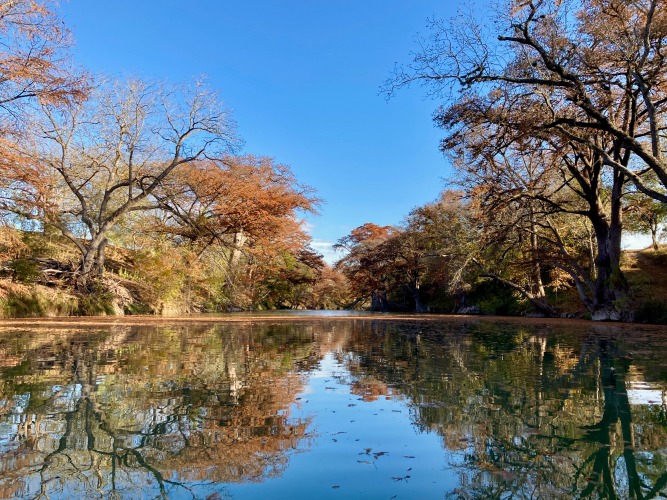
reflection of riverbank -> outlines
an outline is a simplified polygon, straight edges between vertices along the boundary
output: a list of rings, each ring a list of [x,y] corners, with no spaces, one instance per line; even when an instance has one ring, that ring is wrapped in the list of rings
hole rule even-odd
[[[579,329],[584,328],[591,328],[597,333],[631,333],[637,336],[644,334],[661,333],[667,334],[667,326],[625,323],[602,323],[579,319],[561,318],[537,318],[496,316],[384,313],[378,313],[362,311],[334,311],[287,310],[283,311],[265,311],[253,313],[207,314],[172,316],[79,316],[35,318],[0,319],[0,330],[23,330],[27,328],[100,327],[112,325],[123,326],[169,326],[186,324],[259,323],[274,322],[279,323],[308,323],[320,321],[340,321],[371,320],[375,322],[410,322],[466,324],[475,324],[486,323],[512,325],[513,324],[548,328],[561,326]]]

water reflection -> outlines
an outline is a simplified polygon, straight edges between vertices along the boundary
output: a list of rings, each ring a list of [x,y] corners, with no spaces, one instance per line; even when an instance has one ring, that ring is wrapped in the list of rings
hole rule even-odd
[[[302,388],[302,379],[294,369],[296,359],[308,367],[312,338],[299,329],[281,327],[259,332],[248,330],[230,336],[224,327],[212,328],[147,329],[123,328],[84,334],[74,331],[37,337],[27,333],[4,336],[2,347],[6,354],[2,387],[3,438],[0,450],[0,496],[45,496],[84,497],[96,492],[146,496],[190,491],[195,496],[206,484],[258,480],[280,474],[287,465],[287,453],[307,437],[308,420],[291,418],[288,407]]]
[[[648,498],[667,495],[667,370],[662,356],[667,346],[666,333],[593,326],[581,331],[552,323],[541,326],[483,322],[409,322],[361,319],[310,321],[304,318],[289,322],[201,326],[73,328],[69,330],[0,331],[0,497],[42,497],[140,496],[191,497],[256,495],[258,490],[233,485],[269,485],[279,492],[283,481],[292,481],[291,495],[327,497],[441,496],[460,498],[555,498],[559,497]],[[390,444],[406,425],[439,442],[444,482],[419,474],[429,455],[391,453],[365,444],[364,435],[370,432],[373,417],[386,407],[397,416],[383,420],[381,440]],[[315,487],[304,479],[330,456],[325,477]],[[390,463],[402,473],[382,471]],[[286,473],[291,467],[302,479]],[[369,474],[377,474],[378,481],[368,481]]]
[[[592,327],[591,331],[578,335],[563,331],[477,323],[460,328],[414,328],[410,335],[395,335],[393,326],[378,328],[366,335],[351,370],[360,377],[375,377],[409,397],[415,423],[423,429],[440,434],[447,449],[460,451],[464,459],[458,468],[460,486],[449,493],[453,496],[467,498],[551,498],[575,496],[602,498],[650,498],[667,493],[667,413],[664,378],[651,393],[662,396],[648,404],[629,405],[627,385],[630,379],[648,380],[663,370],[646,351],[664,353],[666,341],[664,334],[644,338],[606,328]]]

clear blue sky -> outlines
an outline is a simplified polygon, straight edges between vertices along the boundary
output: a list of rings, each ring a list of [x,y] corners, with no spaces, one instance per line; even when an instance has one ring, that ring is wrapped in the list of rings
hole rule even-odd
[[[316,249],[326,254],[327,245],[367,221],[383,225],[398,224],[413,207],[435,199],[451,169],[437,148],[441,132],[432,126],[431,116],[438,103],[424,99],[419,88],[406,89],[387,103],[377,92],[396,62],[408,62],[410,50],[416,50],[415,35],[425,32],[426,19],[433,16],[447,18],[455,14],[457,2],[444,0],[194,0],[116,0],[112,2],[71,0],[60,4],[60,10],[76,41],[75,60],[93,71],[115,76],[129,75],[183,82],[205,74],[212,86],[220,91],[227,106],[233,110],[246,146],[243,152],[274,157],[277,161],[290,165],[300,182],[313,186],[325,201],[320,216],[308,218]]]

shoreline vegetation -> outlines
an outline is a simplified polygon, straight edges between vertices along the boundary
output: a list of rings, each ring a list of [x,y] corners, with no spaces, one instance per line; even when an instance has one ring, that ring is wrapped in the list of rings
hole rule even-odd
[[[667,116],[667,4],[662,0],[603,2],[597,0],[501,2],[486,21],[466,13],[447,21],[432,19],[411,62],[397,65],[380,92],[388,97],[413,84],[423,84],[428,95],[440,101],[433,124],[444,131],[440,146],[454,170],[436,201],[414,208],[396,227],[367,222],[336,241],[341,258],[331,267],[316,250],[304,217],[316,215],[324,202],[312,187],[300,183],[289,166],[270,156],[244,153],[234,117],[217,90],[202,78],[183,85],[94,74],[72,63],[72,37],[59,16],[57,1],[20,0],[2,3],[0,32],[0,300],[3,317],[165,315],[283,309],[364,309],[379,311],[549,317],[667,324],[667,252],[658,242],[667,222],[667,138],[663,124]],[[621,243],[627,230],[652,236],[652,250],[623,253]]]
[[[311,274],[311,279],[278,287],[274,299],[276,306],[260,304],[245,309],[227,306],[224,285],[217,302],[206,287],[210,274],[164,272],[160,276],[172,286],[165,295],[158,271],[164,271],[165,259],[158,259],[151,265],[144,252],[108,246],[107,267],[103,277],[106,288],[84,293],[76,289],[75,249],[62,237],[2,228],[0,250],[0,324],[56,324],[79,325],[94,324],[186,322],[298,321],[312,319],[309,315],[299,314],[299,310],[337,310],[341,313],[313,317],[319,319],[354,319],[435,321],[447,318],[505,318],[540,322],[544,317],[530,308],[530,304],[510,289],[487,288],[490,280],[482,279],[470,289],[466,306],[457,310],[450,307],[460,298],[450,295],[441,296],[424,294],[421,301],[430,309],[416,314],[408,296],[390,296],[388,315],[370,312],[371,300],[353,302],[354,293],[348,283],[331,281],[324,291],[318,289],[327,275],[336,272],[321,262],[319,272]],[[637,323],[666,323],[667,276],[662,271],[667,255],[667,247],[660,247],[657,251],[652,248],[639,251],[625,251],[623,258],[623,269],[634,292],[632,308],[638,312]],[[589,320],[574,291],[565,289],[553,300],[561,314],[556,318],[570,321]],[[172,265],[185,257],[175,246],[166,251]],[[10,259],[11,249],[21,248],[21,255]],[[293,310],[294,314],[281,314],[281,310]],[[261,315],[246,315],[254,311],[264,311]]]

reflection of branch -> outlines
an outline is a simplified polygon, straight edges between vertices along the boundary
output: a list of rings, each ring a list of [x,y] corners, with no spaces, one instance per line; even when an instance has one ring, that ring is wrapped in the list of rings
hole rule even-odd
[[[191,493],[194,499],[195,495],[189,487],[182,483],[164,479],[161,473],[147,462],[139,450],[144,444],[144,439],[142,439],[140,445],[136,448],[130,448],[125,450],[125,454],[121,455],[116,447],[117,438],[115,433],[103,419],[101,412],[93,412],[94,415],[100,429],[109,435],[112,440],[114,450],[110,453],[99,450],[90,450],[105,455],[111,455],[112,463],[112,489],[115,489],[116,459],[120,463],[122,463],[129,467],[127,459],[129,452],[136,458],[137,463],[151,473],[155,478],[158,484],[160,491],[162,497],[167,498],[166,491],[164,485],[166,483],[175,486],[179,486],[185,489]]]
[[[662,489],[667,485],[667,473],[664,473],[656,482],[654,486],[645,498],[648,499],[654,498],[660,494]]]
[[[192,494],[193,499],[196,497],[193,491],[188,487],[182,483],[168,480],[164,478],[160,472],[145,461],[144,457],[139,453],[137,449],[129,449],[128,452],[133,454],[140,465],[153,474],[155,478],[158,483],[162,497],[167,498],[166,491],[164,485],[165,483],[176,486],[180,486],[188,491]]]
[[[596,457],[597,453],[598,452],[594,452],[585,459],[581,466],[577,468],[574,474],[572,484],[572,488],[570,493],[573,497],[577,490],[577,485],[579,478],[583,472],[585,467]],[[582,493],[581,497],[585,496]]]
[[[51,464],[53,457],[64,452],[67,447],[67,442],[68,438],[71,434],[73,427],[73,416],[79,411],[80,405],[78,401],[73,410],[69,412],[65,412],[65,431],[59,441],[58,448],[50,453],[44,458],[42,467],[38,470],[40,477],[40,493],[38,497],[43,496],[47,496],[45,487],[48,481],[45,481],[44,474]],[[72,463],[71,458],[66,454],[70,463]]]

